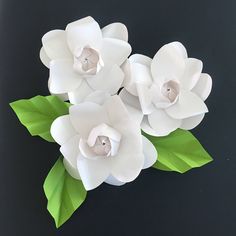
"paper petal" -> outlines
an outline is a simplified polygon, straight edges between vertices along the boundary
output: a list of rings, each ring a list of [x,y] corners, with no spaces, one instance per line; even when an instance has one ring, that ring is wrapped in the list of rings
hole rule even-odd
[[[108,184],[116,186],[121,186],[125,184],[124,182],[119,181],[111,175],[109,175],[105,182]]]
[[[64,157],[63,162],[65,168],[69,174],[71,176],[75,179],[81,180],[77,167],[76,165],[76,167],[72,166]]]
[[[112,95],[116,93],[117,93],[120,88],[124,78],[124,74],[122,70],[116,65],[115,65],[110,68],[109,67],[105,68],[99,73],[94,77],[90,78],[87,79],[88,84],[95,90],[101,90],[108,93]]]
[[[144,115],[149,114],[151,114],[155,109],[155,108],[152,102],[153,98],[153,92],[148,86],[140,84],[137,84],[136,87],[137,87],[137,91],[139,96],[139,99],[142,111]]]
[[[193,92],[199,96],[202,100],[206,100],[210,93],[212,88],[212,80],[210,76],[210,75],[203,73],[200,76],[200,78],[198,82],[194,88],[192,89],[192,93]]]
[[[183,57],[181,52],[176,48],[176,44],[169,43],[169,44],[164,45],[156,54],[153,59],[151,66],[152,76],[153,74],[154,79],[157,83],[165,81],[166,79],[179,78],[183,75],[185,67],[185,61]]]
[[[87,140],[87,142],[90,147],[94,146],[95,143],[98,136],[105,136],[117,142],[120,142],[121,138],[121,134],[116,130],[109,126],[103,123],[93,128],[90,132],[89,136]]]
[[[150,167],[156,162],[158,154],[157,153],[156,149],[152,143],[144,136],[142,136],[143,148],[143,150],[145,158],[143,169],[145,169]]]
[[[78,159],[77,163],[77,167],[79,171],[81,178],[81,179],[86,190],[91,190],[97,187],[101,184],[108,178],[109,174],[110,167],[110,163],[109,159],[105,159],[93,160],[87,159],[81,156]]]
[[[202,71],[203,65],[202,61],[199,60],[194,58],[187,58],[185,64],[186,62],[185,71],[183,75],[180,80],[181,84],[185,89],[190,90],[196,85],[200,77]]]
[[[52,60],[50,64],[50,88],[50,92],[57,94],[58,93],[66,93],[74,90],[81,84],[82,80],[78,74],[73,70],[73,61],[71,60]]]
[[[49,68],[51,59],[48,57],[43,47],[40,49],[40,55],[39,55],[42,62],[45,66]]]
[[[69,164],[74,168],[78,167],[77,166],[77,160],[79,153],[80,155],[79,146],[80,135],[76,135],[74,136],[61,146],[60,151]]]
[[[157,132],[158,136],[165,136],[180,127],[181,123],[181,120],[175,119],[174,119],[167,114],[164,110],[160,109],[156,109],[155,111],[148,115],[148,120],[151,127]]]
[[[101,51],[101,55],[104,62],[105,66],[108,66],[116,64],[119,66],[127,59],[131,52],[131,46],[126,42],[121,40],[109,38],[105,38],[104,37]]]
[[[88,46],[98,50],[100,49],[102,42],[102,34],[100,28],[98,24],[91,16],[87,17],[71,23],[67,25],[66,30],[66,32],[68,44],[72,52],[74,53],[77,48],[83,48],[84,46]]]
[[[170,107],[166,109],[167,114],[173,118],[178,119],[182,119],[195,116],[204,113],[208,112],[208,110],[205,104],[198,96],[193,93],[189,91],[181,90],[179,97],[179,99],[175,104]]]
[[[160,136],[159,132],[158,132],[151,127],[149,123],[148,118],[149,117],[145,116],[144,117],[141,124],[141,129],[146,133],[153,136]]]
[[[109,93],[102,91],[98,91],[100,90],[96,91],[90,94],[86,97],[84,101],[87,102],[91,102],[96,103],[100,105],[103,105],[107,99],[111,98],[110,97]]]
[[[61,116],[54,120],[54,122],[52,123],[50,131],[52,136],[57,143],[61,145],[65,144],[66,142],[74,136],[76,135],[76,132],[72,125],[70,120],[69,115],[63,115],[65,116]]]
[[[150,57],[140,54],[134,54],[129,57],[130,62],[134,63],[138,63],[146,66],[149,68],[150,68],[152,60]]]
[[[138,84],[149,86],[153,83],[149,67],[146,67],[148,66],[137,63],[131,63],[130,67],[131,73],[130,85],[126,86],[127,91],[131,93],[133,95],[138,96],[138,94],[136,86]]]
[[[113,125],[119,123],[117,124],[121,124],[123,121],[127,121],[127,118],[130,118],[131,120],[129,113],[124,104],[118,95],[114,95],[116,96],[113,96],[108,100],[105,102],[104,106],[106,110],[107,114],[109,118],[109,120],[108,125],[109,123]]]
[[[203,119],[205,115],[205,113],[202,114],[188,118],[182,120],[182,123],[180,127],[181,129],[190,130],[194,128],[198,125],[200,124]]]
[[[93,90],[88,84],[86,80],[82,80],[82,82],[75,90],[68,93],[68,95],[70,103],[74,104],[78,104],[84,101],[86,97],[90,95],[93,91]]]
[[[82,138],[87,139],[89,135],[89,132],[95,127],[103,123],[109,123],[106,111],[103,107],[97,104],[89,102],[86,102],[76,105],[70,107],[69,112],[70,110],[70,115],[71,121],[73,126],[82,137]]]
[[[119,94],[119,95],[121,99],[124,103],[129,105],[137,109],[141,110],[140,102],[139,101],[138,97],[131,94],[124,88],[125,89],[122,89],[120,93]]]
[[[117,179],[122,182],[130,182],[134,180],[139,174],[143,166],[144,162],[144,158],[142,146],[142,140],[139,125],[131,120],[130,122],[126,121],[126,125],[117,123],[114,127],[116,129],[121,133],[122,139],[120,143],[119,151],[117,155],[112,159],[112,167],[111,174]]]
[[[64,30],[52,30],[47,33],[42,37],[42,41],[43,47],[47,55],[51,60],[62,59],[72,59],[72,55],[68,47],[66,39],[66,35]]]
[[[186,49],[183,44],[177,41],[173,42],[171,44],[174,48],[175,46],[175,48],[182,57],[184,59],[186,59],[188,57]]]
[[[124,24],[120,23],[113,23],[104,27],[102,30],[103,37],[110,38],[114,38],[122,40],[127,42],[128,40],[128,32],[127,28]]]

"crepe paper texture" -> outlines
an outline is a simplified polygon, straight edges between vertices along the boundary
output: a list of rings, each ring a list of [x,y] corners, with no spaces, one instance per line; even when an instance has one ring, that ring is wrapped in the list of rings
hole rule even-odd
[[[21,123],[25,126],[32,136],[39,136],[49,142],[54,142],[54,141],[50,133],[50,128],[53,121],[59,116],[63,115],[68,114],[68,109],[70,104],[62,101],[56,96],[36,96],[30,99],[24,99],[20,100],[10,103],[10,105],[15,112]]]
[[[193,168],[200,167],[212,161],[213,160],[209,154],[206,151],[195,137],[188,131],[179,129],[164,137],[157,137],[151,136],[143,132],[143,135],[147,137],[151,141],[158,151],[158,159],[153,166],[154,168],[166,171],[175,171],[181,173],[183,173]]]
[[[83,186],[82,182],[71,177],[67,172],[65,168],[61,157],[60,157],[50,171],[45,181],[43,186],[45,194],[48,200],[47,208],[50,213],[54,219],[57,228],[59,227],[70,218],[73,213],[84,201],[87,193]]]

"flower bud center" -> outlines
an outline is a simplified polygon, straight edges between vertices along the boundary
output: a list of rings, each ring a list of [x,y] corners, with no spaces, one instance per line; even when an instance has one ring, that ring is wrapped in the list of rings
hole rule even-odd
[[[173,102],[178,98],[179,94],[179,83],[173,80],[169,80],[168,82],[164,83],[161,89],[161,93],[172,103]]]
[[[93,152],[98,155],[101,156],[109,156],[111,151],[111,143],[109,138],[105,136],[98,136],[94,145],[92,148]]]
[[[76,71],[80,74],[94,75],[99,72],[103,65],[103,63],[100,57],[99,52],[92,48],[88,46],[85,46],[87,47],[77,49],[75,52],[74,59],[74,64],[73,66],[75,71]]]

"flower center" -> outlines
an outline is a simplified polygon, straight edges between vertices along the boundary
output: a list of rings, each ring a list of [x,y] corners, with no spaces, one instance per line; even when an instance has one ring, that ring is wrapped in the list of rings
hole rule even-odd
[[[91,149],[92,149],[94,153],[100,156],[110,156],[111,150],[111,143],[109,138],[105,136],[98,136],[94,145]]]
[[[180,88],[179,87],[179,83],[173,80],[169,80],[168,82],[164,83],[161,89],[161,91],[162,95],[168,99],[171,103],[175,101],[178,97],[179,96],[179,92]]]
[[[77,49],[75,52],[74,59],[74,64],[73,66],[75,71],[76,71],[80,74],[94,75],[100,71],[103,66],[103,62],[101,58],[100,57],[99,52],[92,48],[88,46],[85,46],[87,47]]]

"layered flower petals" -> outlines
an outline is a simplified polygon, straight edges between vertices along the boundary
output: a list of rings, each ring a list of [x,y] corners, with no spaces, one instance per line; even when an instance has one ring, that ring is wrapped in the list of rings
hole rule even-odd
[[[105,108],[97,104],[89,102],[85,102],[85,103],[78,104],[77,106],[71,106],[69,110],[70,110],[70,119],[73,126],[76,130],[82,137],[87,139],[91,130],[95,127],[102,123],[109,123]]]
[[[42,42],[44,50],[46,54],[51,60],[62,59],[72,59],[72,56],[67,44],[66,38],[66,34],[64,30],[52,30],[45,34],[42,38]]]
[[[49,88],[51,93],[59,94],[69,92],[67,91],[72,91],[77,88],[81,84],[82,80],[75,72],[72,68],[73,66],[73,60],[64,59],[62,60],[54,60],[50,62],[50,81]]]
[[[152,128],[158,133],[158,136],[165,136],[180,127],[181,123],[181,120],[179,119],[174,119],[168,115],[165,111],[161,109],[158,109],[148,115],[148,120],[151,127]]]
[[[184,46],[178,42],[174,42],[165,45],[157,52],[153,59],[139,54],[131,56],[128,61],[124,64],[125,80],[123,84],[126,90],[120,94],[122,99],[128,106],[132,106],[131,112],[137,108],[143,113],[144,117],[140,127],[147,133],[156,136],[164,136],[180,127],[184,129],[191,129],[199,124],[208,110],[204,102],[211,90],[212,84],[210,76],[202,73],[203,64],[200,60],[193,58],[188,58],[187,52]],[[139,100],[139,105],[135,104]]]
[[[103,37],[108,38],[114,38],[128,42],[128,32],[127,28],[124,24],[117,22],[118,23],[113,23],[106,26],[102,29],[102,31]]]
[[[131,52],[131,46],[126,42],[118,39],[110,38],[104,38],[103,40],[101,52],[101,56],[103,59],[105,65],[112,65],[116,64],[119,66],[125,61],[130,54]]]
[[[124,74],[120,67],[116,65],[115,65],[110,68],[105,68],[98,74],[94,77],[86,79],[91,88],[93,88],[94,92],[96,90],[100,90],[108,93],[112,95],[118,92],[119,88],[120,88],[124,78]]]
[[[195,116],[204,113],[208,112],[207,106],[205,104],[197,95],[189,91],[183,90],[182,90],[179,96],[179,100],[172,106],[167,108],[166,111],[168,115],[175,119],[182,119]]]
[[[192,90],[192,92],[194,92],[196,94],[204,101],[206,100],[210,93],[212,88],[212,80],[210,76],[211,75],[205,74],[207,73],[202,73],[200,76],[200,77],[196,85]]]
[[[177,48],[175,43],[174,46],[171,42],[170,44],[164,45],[156,54],[153,59],[151,66],[151,71],[155,82],[155,79],[159,84],[160,80],[165,81],[167,77],[168,78],[171,79],[173,78],[180,77],[183,75],[185,68],[185,61],[183,57],[182,56],[182,52]]]
[[[91,16],[84,18],[71,23],[67,25],[66,30],[67,41],[70,49],[73,54],[77,48],[82,48],[86,46],[89,46],[96,49],[100,49],[102,44],[102,33],[98,24]]]
[[[143,164],[143,169],[149,168],[150,167],[156,162],[157,158],[158,155],[156,150],[152,143],[145,137],[143,136],[142,135],[143,150],[145,158],[144,165]]]
[[[52,136],[55,141],[61,145],[63,144],[75,135],[76,135],[76,133],[71,123],[69,115],[65,115],[65,116],[58,117],[53,123],[50,131]]]
[[[108,178],[110,171],[111,159],[105,159],[93,160],[85,158],[84,157],[80,155],[77,161],[77,166],[81,179],[86,190],[91,190],[97,187],[101,184]]]
[[[89,16],[71,23],[67,25],[66,30],[53,30],[45,34],[42,39],[43,46],[40,51],[40,56],[42,63],[50,69],[49,84],[50,93],[58,96],[65,95],[69,99],[72,104],[77,104],[83,102],[91,94],[99,90],[101,95],[106,94],[112,95],[117,93],[124,81],[124,75],[121,66],[127,59],[131,52],[131,47],[128,42],[128,32],[126,26],[120,23],[113,23],[101,29],[99,25],[93,18]]]

